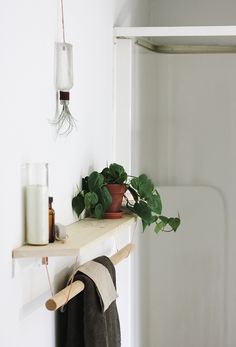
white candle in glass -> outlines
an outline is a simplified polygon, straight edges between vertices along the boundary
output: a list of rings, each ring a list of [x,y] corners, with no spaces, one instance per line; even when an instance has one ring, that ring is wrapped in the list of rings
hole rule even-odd
[[[39,185],[30,185],[26,187],[26,220],[27,240],[26,240],[28,244],[37,245],[43,245],[48,243],[49,232],[48,231],[49,226],[48,217],[48,187]]]
[[[26,166],[27,179],[25,195],[26,201],[25,208],[26,206],[26,243],[34,245],[43,245],[48,244],[49,240],[49,224],[48,201],[48,163],[27,163]]]

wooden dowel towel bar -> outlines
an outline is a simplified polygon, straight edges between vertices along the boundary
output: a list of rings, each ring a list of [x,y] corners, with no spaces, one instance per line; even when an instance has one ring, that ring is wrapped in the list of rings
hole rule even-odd
[[[45,304],[47,309],[51,311],[55,311],[56,310],[62,306],[68,301],[81,292],[84,288],[84,283],[81,281],[76,281],[62,290],[49,299]],[[114,265],[118,264],[120,262],[124,259],[128,257],[130,253],[134,250],[134,244],[129,243],[131,244],[128,244],[112,256],[111,255],[110,259]],[[68,299],[68,295],[69,293],[69,297]]]

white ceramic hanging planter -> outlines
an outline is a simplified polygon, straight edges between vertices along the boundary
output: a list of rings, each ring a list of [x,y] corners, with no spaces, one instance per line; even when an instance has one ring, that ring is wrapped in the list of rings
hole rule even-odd
[[[60,103],[62,106],[62,110],[56,114],[56,117],[53,123],[56,127],[57,134],[62,135],[67,135],[76,127],[75,120],[71,114],[69,109],[70,91],[73,86],[73,48],[72,44],[65,42],[64,16],[63,5],[63,0],[61,0],[61,10],[62,24],[63,42],[57,42],[55,45],[55,87],[57,91],[57,96],[59,96]]]

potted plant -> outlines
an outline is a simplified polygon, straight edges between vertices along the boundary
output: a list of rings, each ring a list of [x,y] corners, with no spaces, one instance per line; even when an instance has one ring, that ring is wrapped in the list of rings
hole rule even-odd
[[[139,216],[142,220],[143,230],[149,225],[154,224],[156,233],[163,231],[169,232],[176,231],[180,224],[180,217],[167,217],[162,215],[162,204],[160,195],[151,180],[144,174],[137,176],[128,176],[123,166],[114,163],[106,167],[100,172],[94,171],[88,176],[82,179],[82,188],[72,200],[72,207],[79,218],[84,209],[91,216],[99,219],[104,218],[119,218],[122,216],[121,207],[122,200],[126,203],[122,205],[122,210],[131,212]],[[120,194],[119,203],[115,202],[115,197]]]

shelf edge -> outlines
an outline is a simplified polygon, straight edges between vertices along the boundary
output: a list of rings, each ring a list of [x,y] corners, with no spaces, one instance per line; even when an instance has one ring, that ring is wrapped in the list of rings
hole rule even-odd
[[[38,257],[63,256],[74,256],[78,255],[81,250],[97,242],[101,242],[101,241],[110,237],[115,234],[120,230],[124,228],[132,226],[137,221],[137,217],[131,214],[126,220],[122,220],[120,225],[113,227],[105,233],[101,235],[96,236],[96,237],[85,244],[74,246],[70,248],[63,248],[63,245],[60,241],[56,241],[55,244],[51,244],[43,246],[36,246],[24,245],[20,247],[13,249],[12,254],[12,258],[14,259]],[[78,226],[81,221],[74,223],[67,227],[73,226],[74,227],[78,222]],[[104,220],[101,220],[101,223],[104,222]],[[99,221],[95,221],[98,223],[99,225]]]

